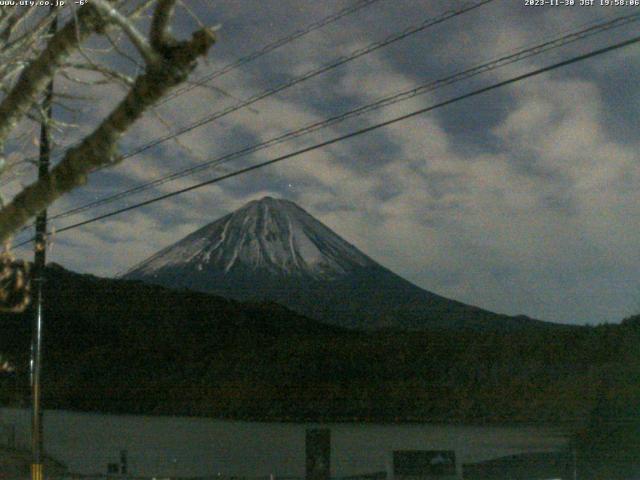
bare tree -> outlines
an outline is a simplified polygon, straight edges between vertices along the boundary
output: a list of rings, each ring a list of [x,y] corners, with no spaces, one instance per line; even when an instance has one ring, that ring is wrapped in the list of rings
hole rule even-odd
[[[135,122],[174,87],[185,81],[196,66],[198,58],[205,56],[215,41],[215,35],[211,29],[199,25],[188,40],[178,40],[170,34],[177,0],[141,0],[137,2],[122,0],[91,0],[81,7],[69,6],[52,11],[45,7],[0,6],[0,163],[0,182],[17,174],[21,168],[31,165],[33,161],[16,151],[15,145],[28,141],[28,125],[33,126],[46,119],[41,103],[47,85],[56,75],[66,81],[82,84],[117,83],[125,89],[122,98],[93,126],[91,131],[64,151],[48,175],[23,187],[7,202],[0,204],[0,243],[5,243],[31,219],[61,196],[86,182],[90,172],[121,162],[117,144]],[[132,75],[108,62],[100,62],[92,52],[99,41],[110,46],[104,50],[131,58],[142,66]],[[61,26],[51,34],[49,26],[56,16]],[[66,93],[58,93],[54,98],[56,104],[63,105]],[[5,254],[0,270],[14,261],[10,256]],[[6,272],[7,277],[0,278],[0,291],[4,285],[3,278],[11,278],[12,285],[16,281]],[[64,128],[54,121],[51,127]],[[91,72],[90,80],[86,80],[86,72]]]

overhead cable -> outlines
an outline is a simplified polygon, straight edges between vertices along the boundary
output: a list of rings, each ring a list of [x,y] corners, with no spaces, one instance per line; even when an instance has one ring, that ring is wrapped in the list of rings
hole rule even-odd
[[[58,234],[145,206],[191,191],[260,169],[309,152],[347,140],[417,116],[509,85],[573,64],[623,48],[640,42],[640,35],[628,40],[593,51],[541,68],[493,84],[427,107],[348,133],[277,157],[270,160],[261,162],[191,186],[172,192],[123,208],[116,210],[57,229]],[[32,239],[15,246],[17,248],[34,240]]]
[[[288,131],[270,139],[201,163],[125,190],[93,201],[52,216],[51,219],[60,219],[104,205],[126,197],[217,166],[230,161],[318,130],[329,127],[344,121],[415,97],[442,87],[447,86],[546,52],[602,32],[640,20],[640,12],[615,18],[534,46],[529,47],[442,78],[422,84],[416,87],[386,96],[373,102],[323,120],[311,123],[303,127]]]

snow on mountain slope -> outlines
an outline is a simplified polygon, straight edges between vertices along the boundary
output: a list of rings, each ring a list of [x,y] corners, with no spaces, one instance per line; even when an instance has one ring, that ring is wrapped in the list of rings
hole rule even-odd
[[[253,201],[236,211],[194,232],[175,244],[161,251],[129,272],[126,276],[148,276],[167,268],[176,267],[199,270],[212,269],[228,273],[238,268],[267,271],[273,274],[310,277],[316,279],[327,279],[348,273],[357,268],[376,265],[373,261],[295,204],[289,201],[267,197]]]
[[[310,318],[346,328],[375,329],[384,327],[417,330],[428,328],[523,328],[535,321],[522,317],[507,317],[449,299],[418,287],[375,262],[292,202],[266,197],[252,202],[191,234],[154,255],[129,271],[123,278],[157,284],[172,288],[181,288],[210,293],[238,300],[252,300],[276,302]]]

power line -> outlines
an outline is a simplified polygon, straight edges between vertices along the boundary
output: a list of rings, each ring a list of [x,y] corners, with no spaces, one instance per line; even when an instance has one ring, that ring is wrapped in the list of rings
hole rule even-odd
[[[363,0],[354,5],[346,7],[289,35],[276,40],[262,48],[238,59],[216,71],[204,76],[188,85],[176,90],[162,100],[158,105],[161,105],[199,86],[201,86],[245,64],[255,60],[267,54],[329,24],[337,21],[342,18],[380,1],[381,0]]]
[[[122,156],[121,160],[128,159],[153,147],[191,131],[199,127],[223,117],[295,85],[338,67],[397,41],[401,40],[426,29],[480,7],[496,0],[480,0],[473,3],[469,3],[455,10],[448,10],[438,16],[428,18],[418,25],[407,28],[400,32],[391,35],[380,41],[375,42],[353,52],[347,56],[341,57],[335,61],[308,72],[275,87],[264,91],[225,109],[213,113],[177,131],[155,139]],[[96,170],[98,171],[108,167],[103,167]]]
[[[360,10],[372,4],[376,3],[381,0],[362,0],[354,5],[347,7],[287,36],[277,40],[268,45],[263,48],[237,60],[219,70],[212,73],[193,82],[187,81],[188,85],[171,93],[155,105],[159,106],[199,86],[204,86],[209,81],[219,77],[235,69],[287,44],[303,36]],[[237,98],[215,87],[207,87],[215,89],[220,93],[233,99],[238,100]],[[67,150],[77,146],[82,142],[77,142],[69,145],[64,149]],[[141,152],[134,152],[130,155],[134,155]],[[64,155],[58,155],[56,159],[60,158]]]
[[[351,110],[324,120],[312,123],[303,127],[289,131],[265,141],[179,171],[96,200],[55,215],[51,219],[64,218],[103,205],[107,204],[128,196],[213,167],[298,137],[336,124],[343,121],[414,97],[434,90],[505,66],[543,53],[548,51],[586,38],[593,35],[640,20],[640,13],[618,17],[528,48],[522,49],[510,54],[428,83],[378,99],[374,102]]]
[[[116,210],[58,229],[56,233],[61,233],[154,203],[184,193],[259,169],[322,148],[414,117],[497,89],[566,66],[576,63],[640,42],[640,35],[631,39],[581,55],[513,77],[433,105],[348,133],[289,153],[215,178],[126,207]],[[34,240],[31,239],[16,246],[17,248]]]
[[[409,27],[398,33],[393,34],[380,41],[375,42],[352,52],[348,55],[340,57],[333,62],[309,71],[302,75],[257,94],[245,100],[208,115],[175,132],[159,137],[122,156],[121,160],[130,158],[160,144],[189,132],[199,127],[212,122],[251,105],[257,102],[291,87],[322,74],[377,50],[453,18],[480,7],[496,0],[479,0],[474,3],[470,3],[455,10],[448,10],[438,16],[428,18],[418,25]],[[80,144],[79,143],[68,146],[72,148]],[[106,167],[96,169],[99,171]]]
[[[440,15],[425,20],[420,24],[391,35],[383,40],[378,41],[356,50],[347,56],[340,57],[333,62],[312,70],[272,88],[266,90],[236,104],[208,115],[197,121],[177,131],[155,139],[122,156],[122,160],[129,158],[167,141],[189,132],[199,127],[214,121],[291,87],[334,69],[356,59],[436,25],[492,2],[496,0],[480,0],[454,10],[449,10]]]

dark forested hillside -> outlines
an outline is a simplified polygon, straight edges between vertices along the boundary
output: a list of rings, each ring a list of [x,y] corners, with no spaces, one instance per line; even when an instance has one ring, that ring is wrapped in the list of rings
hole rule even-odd
[[[487,333],[444,330],[425,332],[354,332],[314,322],[276,305],[248,305],[188,291],[173,291],[136,282],[101,279],[50,267],[47,287],[44,376],[45,408],[263,419],[357,419],[374,421],[423,420],[458,422],[543,422],[588,424],[589,415],[605,397],[612,404],[628,405],[640,399],[640,321],[630,319],[620,325],[499,333]],[[0,351],[17,365],[19,378],[3,378],[3,402],[15,401],[16,395],[5,394],[16,383],[26,393],[27,363],[30,328],[27,315],[3,315],[0,321]]]

